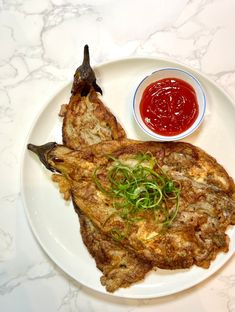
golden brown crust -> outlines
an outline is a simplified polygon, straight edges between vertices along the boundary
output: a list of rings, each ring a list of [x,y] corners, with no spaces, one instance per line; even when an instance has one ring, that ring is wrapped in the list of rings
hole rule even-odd
[[[219,252],[228,250],[228,238],[225,232],[229,224],[234,224],[235,218],[234,183],[222,166],[217,163],[215,159],[200,149],[188,143],[175,143],[141,142],[128,140],[106,142],[83,148],[79,152],[57,147],[49,154],[49,164],[62,172],[71,183],[71,192],[77,205],[92,221],[102,232],[111,237],[112,229],[117,228],[123,232],[125,228],[125,222],[115,211],[113,204],[113,199],[98,190],[93,179],[94,170],[101,165],[103,169],[101,176],[105,182],[106,169],[110,162],[106,155],[110,154],[122,161],[132,159],[139,153],[150,152],[164,170],[175,180],[181,184],[180,209],[175,220],[168,229],[162,232],[162,227],[154,223],[154,218],[148,218],[130,226],[128,234],[122,242],[125,247],[134,252],[140,257],[149,261],[158,267],[172,269],[192,267],[193,263],[206,268]]]
[[[93,257],[95,258],[97,267],[103,272],[103,276],[101,278],[101,283],[105,286],[107,291],[112,292],[116,290],[121,287],[128,287],[132,284],[141,280],[145,277],[146,273],[150,271],[153,267],[151,263],[138,258],[133,253],[128,251],[117,244],[114,243],[111,239],[107,237],[100,231],[96,229],[91,221],[82,214],[80,212],[79,217],[81,229],[81,233],[84,243]]]
[[[64,176],[57,174],[53,174],[51,178],[53,182],[57,183],[59,187],[60,193],[62,193],[65,201],[70,199],[70,194],[71,186],[68,180]]]
[[[80,147],[97,143],[107,140],[117,140],[123,138],[126,136],[124,131],[111,112],[106,108],[102,102],[98,97],[97,93],[92,89],[86,97],[81,97],[80,93],[71,96],[70,102],[66,108],[66,112],[64,113],[63,126],[62,133],[63,131],[63,144],[73,149],[76,149]]]

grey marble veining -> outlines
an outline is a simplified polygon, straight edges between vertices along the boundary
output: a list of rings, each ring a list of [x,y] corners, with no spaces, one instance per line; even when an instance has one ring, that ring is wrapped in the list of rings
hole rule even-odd
[[[75,69],[82,59],[81,51],[84,44],[88,43],[93,54],[92,65],[124,57],[147,56],[172,59],[202,72],[214,81],[229,94],[235,103],[235,2],[231,0],[160,0],[156,1],[106,0],[0,0],[0,158],[1,185],[0,192],[0,310],[6,312],[18,311],[29,312],[49,311],[114,312],[124,311],[133,312],[142,311],[151,312],[156,311],[167,312],[172,311],[235,312],[235,266],[234,257],[221,269],[207,280],[192,288],[180,293],[163,298],[138,300],[122,299],[100,294],[81,285],[65,274],[51,261],[38,244],[27,222],[20,192],[20,171],[22,152],[26,138],[34,120],[45,104],[71,80]]]

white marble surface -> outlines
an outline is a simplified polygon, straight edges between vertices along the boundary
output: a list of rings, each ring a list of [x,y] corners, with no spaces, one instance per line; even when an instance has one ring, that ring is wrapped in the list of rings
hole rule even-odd
[[[75,69],[81,60],[83,44],[88,43],[92,52],[92,65],[119,58],[137,56],[152,56],[172,59],[191,66],[207,75],[226,91],[235,100],[235,0],[229,0],[118,0],[0,0],[0,158],[1,185],[0,192],[0,310],[5,312],[14,311],[33,312],[50,311],[80,311],[84,312],[101,311],[105,312],[130,311],[158,311],[167,312],[172,311],[235,312],[235,261],[234,257],[218,272],[207,280],[191,289],[164,298],[143,300],[133,300],[121,299],[99,294],[81,285],[70,278],[64,273],[50,260],[39,246],[30,229],[25,216],[21,200],[20,187],[20,164],[22,151],[26,137],[34,119],[44,104],[71,79]]]

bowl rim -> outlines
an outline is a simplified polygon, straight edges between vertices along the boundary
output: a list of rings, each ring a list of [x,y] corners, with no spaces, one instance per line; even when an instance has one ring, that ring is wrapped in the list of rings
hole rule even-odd
[[[162,141],[174,141],[182,139],[190,135],[199,127],[202,122],[204,118],[207,104],[205,91],[204,90],[200,81],[193,74],[186,70],[175,67],[165,67],[155,70],[146,76],[140,81],[135,90],[132,102],[132,110],[134,117],[135,120],[141,129],[148,135],[157,140]],[[196,119],[192,126],[188,128],[188,129],[177,135],[170,136],[166,136],[155,133],[149,129],[145,129],[143,125],[144,123],[142,119],[141,118],[141,123],[138,117],[137,118],[136,109],[136,96],[138,91],[140,87],[143,83],[145,81],[149,78],[156,73],[163,71],[167,71],[165,70],[173,71],[178,72],[176,71],[183,73],[183,75],[189,76],[196,84],[198,86],[198,90],[201,92],[202,96],[202,103],[201,107],[202,107],[201,115],[200,119]],[[147,125],[146,128],[148,128]],[[160,77],[159,80],[161,79]]]

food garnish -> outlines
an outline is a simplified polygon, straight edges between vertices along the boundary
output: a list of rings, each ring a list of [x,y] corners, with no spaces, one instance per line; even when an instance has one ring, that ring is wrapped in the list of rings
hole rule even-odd
[[[133,160],[131,165],[120,160],[112,156],[107,156],[112,162],[107,173],[106,186],[102,184],[99,178],[99,174],[102,173],[102,167],[98,167],[95,169],[93,177],[96,185],[100,191],[113,198],[113,206],[117,209],[118,213],[127,223],[141,221],[144,215],[142,212],[146,211],[151,212],[156,223],[169,226],[176,216],[179,208],[179,203],[180,187],[179,182],[175,181],[168,175],[164,171],[157,163],[155,158],[149,153],[137,155]]]

